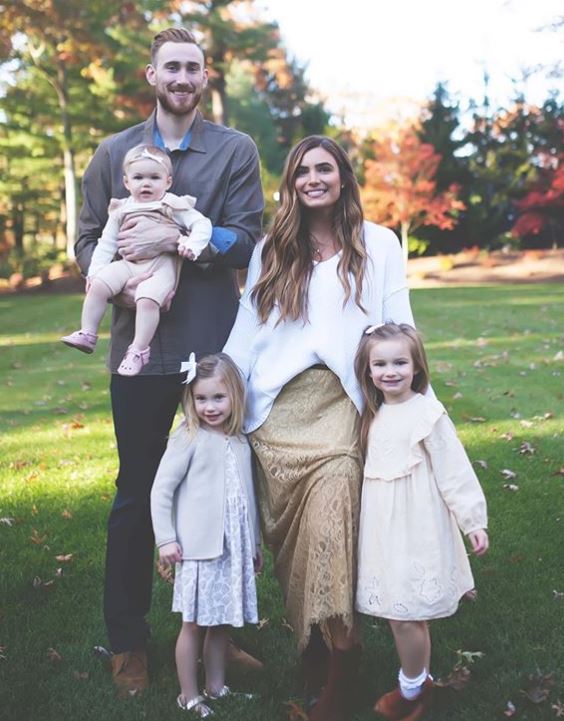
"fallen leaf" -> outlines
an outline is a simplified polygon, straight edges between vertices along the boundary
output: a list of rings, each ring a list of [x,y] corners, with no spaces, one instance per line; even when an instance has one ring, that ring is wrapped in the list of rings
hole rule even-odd
[[[54,584],[54,580],[52,580],[45,582],[38,576],[35,576],[32,581],[32,585],[34,589],[47,588],[51,588]]]
[[[288,629],[293,633],[293,628],[288,622],[285,617],[284,619],[283,617],[281,626]]]
[[[515,492],[519,490],[519,486],[515,484],[511,484],[505,483],[507,484],[503,484],[503,488],[504,488],[512,492]]]
[[[9,527],[13,526],[15,522],[15,518],[9,517],[2,517],[4,518],[0,518],[0,524],[5,525]]]
[[[509,469],[503,469],[500,471],[502,475],[506,480],[510,480],[513,479],[517,477],[516,473]]]
[[[551,474],[553,476],[564,476],[564,467],[560,467],[558,470]]]
[[[535,448],[527,441],[523,441],[520,446],[519,451],[520,454],[527,455],[533,455],[535,452]]]
[[[472,665],[477,659],[481,659],[485,654],[479,651],[475,652],[456,650],[457,660],[457,666],[462,665],[464,661]]]
[[[62,657],[59,652],[55,649],[51,647],[47,649],[47,656],[50,661],[54,663],[57,663],[62,661]]]
[[[551,689],[555,684],[554,672],[545,675],[541,674],[535,674],[529,675],[527,688],[521,692],[530,702],[536,705],[540,704],[546,701],[549,695]]]
[[[17,460],[15,461],[14,461],[9,464],[9,468],[15,470],[19,470],[24,467],[28,465],[29,465],[29,461],[25,460]]]
[[[270,619],[266,618],[262,618],[264,619],[260,619],[258,625],[258,629],[259,631],[269,625],[270,621]]]
[[[557,361],[564,360],[564,352],[561,350],[555,354],[555,355],[553,359]],[[12,367],[16,367],[14,363]]]
[[[74,677],[80,680],[86,680],[90,677],[88,672],[84,672],[74,671],[73,673]]]
[[[445,679],[440,679],[435,682],[435,686],[443,688],[450,688],[456,691],[462,690],[469,682],[471,674],[470,670],[465,666],[458,664],[457,663]]]
[[[555,600],[559,600],[563,598],[564,598],[564,592],[560,592],[555,590],[553,590],[553,599]]]
[[[557,713],[555,714],[556,718],[564,718],[564,703],[563,705],[559,698],[556,703],[551,705],[551,708]]]
[[[32,507],[31,512],[33,516],[37,515],[39,511],[38,510],[37,506],[34,504]]]
[[[453,395],[452,399],[455,400],[457,400],[463,398],[463,394],[461,392],[457,392]]]
[[[480,459],[478,459],[474,461],[474,464],[479,465],[481,468],[486,469],[488,468],[488,464],[487,461]]]
[[[61,568],[57,568],[55,572],[55,578],[61,578],[63,575],[63,569]]]
[[[6,647],[2,646],[0,646],[0,660],[2,660],[6,661],[7,659],[6,651]]]
[[[32,530],[32,534],[30,538],[31,541],[36,545],[42,545],[45,541],[47,537],[47,534],[41,535],[39,533],[34,527]]]
[[[469,418],[470,421],[473,422],[479,423],[486,422],[486,418],[484,417],[478,416],[474,416]]]
[[[56,560],[60,562],[70,562],[73,558],[74,553],[71,553],[67,554],[63,554],[54,556]]]
[[[86,391],[91,390],[92,386],[92,384],[88,381],[83,381],[81,388],[82,391]]]
[[[289,721],[307,721],[308,715],[301,706],[296,703],[292,701],[288,701],[283,704],[288,707],[288,717]]]
[[[554,414],[552,411],[548,411],[543,414],[543,419],[547,420],[550,419],[554,418]]]
[[[500,438],[505,440],[510,441],[512,440],[514,436],[513,435],[511,432],[506,432],[502,434],[501,433]]]
[[[66,509],[62,511],[61,515],[64,519],[68,520],[72,518],[72,513]]]
[[[504,713],[504,715],[508,717],[512,717],[516,712],[516,708],[514,704],[510,701],[508,701],[507,704],[506,708],[503,713]]]
[[[14,369],[21,369],[23,366],[22,362],[16,361],[12,363],[11,366]]]
[[[533,422],[528,420],[522,419],[520,422],[521,425],[525,428],[530,428],[534,426]]]

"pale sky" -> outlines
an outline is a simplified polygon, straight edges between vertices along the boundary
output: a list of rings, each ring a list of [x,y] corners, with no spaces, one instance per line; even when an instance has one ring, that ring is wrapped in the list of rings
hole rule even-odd
[[[494,108],[507,102],[512,93],[511,79],[522,78],[522,69],[564,61],[564,27],[557,32],[536,30],[564,14],[563,0],[472,0],[463,3],[456,0],[296,0],[257,0],[256,4],[266,9],[267,15],[278,21],[286,47],[302,62],[308,63],[308,81],[326,97],[326,105],[336,113],[346,112],[362,123],[374,108],[392,107],[391,98],[422,100],[430,95],[438,80],[446,80],[451,93],[458,94],[462,107],[470,97],[481,101],[484,93],[484,68],[490,74],[490,95]],[[541,102],[547,97],[549,88],[559,88],[563,94],[563,79],[545,79],[546,72],[539,72],[518,86],[531,102]]]

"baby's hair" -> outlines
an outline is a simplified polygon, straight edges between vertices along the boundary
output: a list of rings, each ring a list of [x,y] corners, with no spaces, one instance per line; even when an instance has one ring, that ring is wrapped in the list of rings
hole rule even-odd
[[[370,376],[369,366],[370,354],[373,347],[379,342],[401,337],[408,341],[411,356],[414,366],[414,375],[411,388],[414,392],[425,393],[429,384],[429,373],[427,359],[421,337],[413,327],[406,323],[397,324],[389,322],[376,327],[370,326],[363,332],[356,354],[354,365],[355,373],[365,401],[365,406],[361,417],[360,436],[362,452],[366,452],[369,428],[372,420],[384,401],[383,393],[374,384]]]
[[[241,373],[232,359],[225,352],[204,356],[196,365],[196,374],[191,383],[187,385],[183,395],[182,402],[190,434],[194,434],[200,426],[199,418],[196,413],[193,395],[194,386],[199,380],[216,377],[224,381],[231,403],[231,414],[227,421],[227,426],[225,430],[227,435],[239,435],[242,431],[245,406],[245,389]]]
[[[132,148],[125,155],[122,166],[125,174],[128,170],[130,165],[137,161],[145,159],[150,159],[162,165],[166,170],[169,175],[172,175],[172,164],[170,158],[167,153],[157,146],[141,144]]]

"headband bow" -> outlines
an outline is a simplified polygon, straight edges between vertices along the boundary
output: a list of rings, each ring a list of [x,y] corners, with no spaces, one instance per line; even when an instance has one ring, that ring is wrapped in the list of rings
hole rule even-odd
[[[394,323],[394,321],[390,319],[388,319],[382,323],[369,326],[364,332],[365,335],[370,335],[376,331],[378,329],[386,325]]]
[[[197,364],[194,351],[192,352],[189,357],[188,361],[181,362],[180,372],[187,372],[187,378],[181,383],[188,384],[195,378],[197,369]]]
[[[164,159],[155,154],[152,153],[145,147],[139,157],[139,159],[143,158],[147,158],[159,163],[166,168],[166,165]]]

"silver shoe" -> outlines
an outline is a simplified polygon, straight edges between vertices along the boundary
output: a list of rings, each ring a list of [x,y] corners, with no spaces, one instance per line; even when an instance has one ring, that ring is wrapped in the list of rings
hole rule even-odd
[[[226,684],[220,690],[213,694],[205,689],[203,690],[203,694],[207,700],[212,701],[224,698],[229,697],[239,698],[249,700],[255,697],[253,694],[241,692],[233,692]]]
[[[202,718],[210,716],[214,714],[211,708],[205,703],[205,699],[203,695],[199,695],[189,700],[184,701],[182,695],[177,696],[177,706],[181,709],[187,711],[191,711]]]

